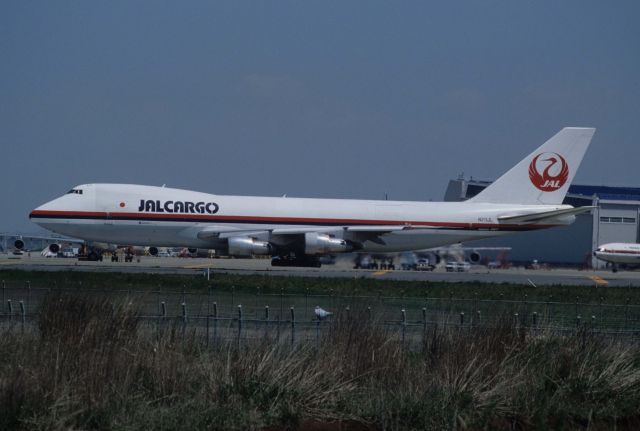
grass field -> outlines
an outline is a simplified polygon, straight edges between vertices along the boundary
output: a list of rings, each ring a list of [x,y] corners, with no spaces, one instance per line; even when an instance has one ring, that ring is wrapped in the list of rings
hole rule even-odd
[[[640,289],[633,287],[600,287],[595,284],[591,286],[554,286],[534,287],[530,285],[509,284],[428,282],[391,280],[378,280],[362,278],[318,278],[287,276],[214,274],[210,282],[201,277],[195,276],[119,273],[63,272],[46,272],[11,270],[0,270],[0,278],[9,286],[24,286],[29,281],[32,287],[51,288],[61,287],[72,288],[76,287],[100,289],[134,290],[166,290],[196,292],[206,291],[209,287],[222,292],[231,291],[256,293],[259,289],[262,294],[302,294],[348,296],[436,297],[443,298],[453,296],[460,299],[486,299],[527,300],[569,302],[620,304],[626,303],[640,305]]]
[[[248,343],[225,342],[207,348],[193,331],[181,336],[179,326],[169,326],[159,333],[144,328],[137,309],[128,302],[115,303],[98,297],[52,292],[40,305],[38,327],[22,331],[16,326],[2,328],[0,339],[0,429],[191,430],[307,430],[580,429],[638,429],[640,425],[640,355],[637,345],[596,336],[586,331],[566,336],[538,333],[534,337],[528,327],[515,327],[508,319],[491,328],[478,327],[463,331],[449,327],[431,326],[419,349],[407,349],[371,320],[338,318],[319,342],[291,344],[263,337]]]
[[[0,429],[140,429],[288,430],[555,429],[638,429],[640,425],[640,351],[637,337],[602,336],[586,327],[560,332],[514,322],[511,309],[495,310],[496,303],[532,310],[539,304],[565,300],[568,315],[580,313],[622,314],[638,304],[640,295],[635,289],[580,287],[534,288],[530,286],[428,283],[372,280],[216,275],[210,283],[199,277],[129,274],[58,273],[1,271],[3,299],[23,295],[32,314],[30,324],[22,326],[4,316],[0,334]],[[218,301],[222,312],[236,312],[238,304],[243,302],[248,318],[261,313],[266,302],[280,320],[294,304],[302,322],[311,320],[316,301],[337,311],[334,320],[313,338],[297,337],[295,343],[285,334],[256,330],[251,338],[220,338],[213,344],[195,327],[181,325],[177,319],[158,326],[143,317],[147,306],[155,313],[160,299],[168,301],[178,316],[180,301],[188,301],[190,316],[208,315],[212,310],[194,305]],[[397,333],[382,324],[386,310],[397,318],[400,307],[414,306],[408,320],[420,318],[418,311],[426,304],[430,312],[469,310],[469,316],[484,303],[483,316],[494,308],[492,325],[446,325],[432,319],[408,349]],[[365,304],[372,304],[376,313],[366,315]],[[350,315],[340,311],[353,305]],[[565,308],[554,306],[556,315]]]

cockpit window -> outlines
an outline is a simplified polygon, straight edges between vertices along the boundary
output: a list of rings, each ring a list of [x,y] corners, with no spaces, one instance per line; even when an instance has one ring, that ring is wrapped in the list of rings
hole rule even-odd
[[[72,189],[66,194],[83,194],[83,190],[81,189]]]

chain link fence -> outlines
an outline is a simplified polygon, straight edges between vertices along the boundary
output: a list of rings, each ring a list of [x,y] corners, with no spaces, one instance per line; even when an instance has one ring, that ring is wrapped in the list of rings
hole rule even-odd
[[[10,284],[2,281],[1,290],[0,325],[9,328],[32,329],[38,318],[39,307],[43,300],[60,295],[73,295],[104,298],[115,304],[125,303],[133,307],[147,330],[160,334],[165,331],[178,331],[182,336],[201,337],[207,345],[231,341],[243,342],[273,340],[295,344],[301,341],[317,341],[331,335],[332,328],[339,324],[378,325],[392,337],[408,345],[414,345],[424,341],[432,327],[450,327],[466,330],[477,328],[490,328],[507,322],[517,329],[537,333],[573,333],[584,331],[609,337],[622,337],[640,341],[640,306],[633,304],[583,303],[577,298],[573,303],[553,301],[552,296],[545,301],[523,299],[481,299],[476,293],[475,298],[437,297],[357,296],[338,295],[330,291],[323,295],[307,293],[288,293],[283,289],[278,293],[264,292],[257,286],[254,292],[230,290],[218,291],[213,287],[197,292],[186,288],[149,290],[123,289],[99,289],[88,287],[31,286],[30,282]],[[333,314],[325,319],[318,318],[314,312],[317,305]]]

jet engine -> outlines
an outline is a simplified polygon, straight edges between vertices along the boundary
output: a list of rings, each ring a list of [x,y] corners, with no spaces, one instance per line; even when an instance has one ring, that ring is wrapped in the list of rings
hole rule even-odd
[[[148,248],[148,253],[152,256],[157,256],[158,254],[158,248],[153,246],[152,246]]]
[[[23,249],[25,245],[24,241],[20,239],[16,239],[14,243],[14,247],[18,250],[22,250]]]
[[[60,250],[61,249],[60,245],[56,243],[51,243],[48,248],[49,252],[54,253],[52,254],[57,254]]]
[[[482,258],[481,254],[478,251],[474,251],[469,254],[469,261],[474,264],[479,264]]]
[[[228,254],[232,256],[241,256],[264,255],[271,254],[272,247],[269,242],[257,240],[250,237],[232,237],[228,239]]]
[[[304,248],[305,254],[310,255],[345,252],[349,252],[355,249],[353,244],[343,239],[333,237],[329,235],[315,232],[305,233],[305,241]]]

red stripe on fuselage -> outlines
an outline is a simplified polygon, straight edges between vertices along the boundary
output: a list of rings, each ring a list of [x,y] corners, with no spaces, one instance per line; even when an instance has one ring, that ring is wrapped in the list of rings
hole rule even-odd
[[[609,250],[607,249],[602,251],[606,253],[623,254],[631,254],[636,255],[640,254],[640,251],[626,250]]]
[[[303,223],[326,224],[363,225],[397,225],[426,226],[471,229],[539,229],[560,226],[551,224],[544,225],[532,224],[528,225],[450,222],[408,221],[328,218],[282,217],[257,216],[185,214],[167,213],[161,214],[157,213],[105,212],[73,211],[39,210],[31,211],[31,216],[42,217],[49,216],[59,218],[66,216],[77,218],[102,218],[114,220],[134,218],[159,221],[172,219],[168,221],[183,220],[221,221],[230,222],[236,221],[244,222],[269,223],[267,222],[296,224]]]

